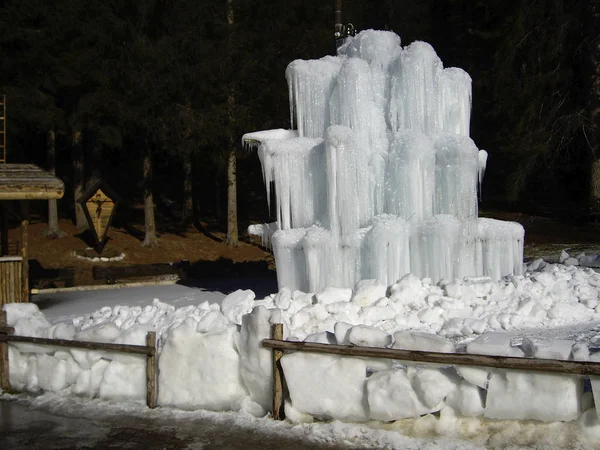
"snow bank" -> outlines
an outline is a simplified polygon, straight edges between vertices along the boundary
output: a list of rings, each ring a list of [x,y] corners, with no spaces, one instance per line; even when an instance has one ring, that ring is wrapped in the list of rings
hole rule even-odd
[[[314,294],[285,290],[257,301],[252,291],[236,291],[225,298],[221,305],[206,302],[177,309],[156,299],[148,307],[109,306],[66,324],[50,324],[34,304],[6,304],[8,322],[22,335],[144,345],[147,331],[158,332],[158,404],[182,409],[243,410],[263,417],[271,408],[271,352],[261,347],[261,341],[270,335],[271,324],[282,321],[287,339],[317,342],[447,352],[598,361],[598,353],[594,353],[595,326],[587,326],[591,333],[561,333],[561,326],[600,319],[594,299],[598,297],[600,274],[585,267],[534,261],[523,275],[508,277],[498,282],[482,277],[436,283],[410,275],[387,287],[373,280],[362,280],[354,289],[328,288]],[[439,367],[405,362],[300,353],[285,354],[281,361],[290,393],[286,408],[294,421],[310,421],[314,418],[352,421],[395,420],[438,412],[447,417],[483,417],[493,419],[529,419],[545,421],[576,421],[592,404],[583,392],[583,377],[495,370],[473,367]],[[13,389],[35,392],[41,391],[118,401],[145,401],[145,360],[143,356],[22,344],[10,345],[10,378]],[[580,420],[594,429],[599,425],[587,416]],[[590,381],[596,397],[600,391],[596,377]]]

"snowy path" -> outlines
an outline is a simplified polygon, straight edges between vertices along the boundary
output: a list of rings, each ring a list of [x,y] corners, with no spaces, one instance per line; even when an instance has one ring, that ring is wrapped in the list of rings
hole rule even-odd
[[[228,279],[205,282],[191,282],[186,284],[160,285],[90,291],[78,291],[47,294],[43,293],[33,296],[32,300],[51,323],[68,322],[73,318],[89,314],[105,306],[113,307],[117,305],[136,306],[144,306],[152,304],[153,299],[158,298],[162,302],[170,304],[177,308],[189,305],[197,305],[205,301],[212,303],[220,303],[226,295],[238,289],[252,289],[257,295],[257,299],[277,291],[276,281],[274,277],[268,278],[240,278],[233,280]]]

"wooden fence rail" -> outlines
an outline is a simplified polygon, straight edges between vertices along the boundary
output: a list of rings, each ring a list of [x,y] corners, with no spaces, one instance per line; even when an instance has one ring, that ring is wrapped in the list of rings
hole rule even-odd
[[[87,341],[80,341],[60,339],[53,339],[14,335],[14,328],[7,326],[5,311],[0,311],[0,387],[3,389],[10,389],[9,370],[8,343],[13,342],[29,343],[39,345],[46,345],[56,347],[66,347],[93,350],[112,351],[135,354],[146,355],[146,376],[147,390],[146,401],[149,408],[156,408],[156,374],[157,370],[156,351],[156,333],[152,331],[147,333],[145,346],[122,344],[106,343]]]
[[[379,358],[439,364],[444,365],[461,365],[544,372],[583,375],[600,375],[600,362],[578,361],[568,361],[548,359],[540,359],[455,353],[445,353],[344,345],[323,344],[319,343],[290,341],[283,340],[283,324],[273,324],[271,331],[272,339],[266,339],[262,341],[262,347],[273,349],[273,418],[277,420],[283,420],[284,404],[283,387],[285,383],[283,371],[279,360],[285,351],[302,351],[316,353],[358,357]]]

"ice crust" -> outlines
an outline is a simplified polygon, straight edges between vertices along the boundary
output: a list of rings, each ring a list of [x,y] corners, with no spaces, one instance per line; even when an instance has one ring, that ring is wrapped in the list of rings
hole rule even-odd
[[[519,224],[478,218],[478,194],[487,162],[487,152],[478,149],[469,136],[471,105],[471,77],[459,68],[445,68],[431,45],[418,41],[402,48],[399,36],[390,32],[367,30],[348,40],[335,57],[293,61],[286,70],[289,92],[291,123],[297,130],[269,130],[245,135],[243,140],[257,146],[269,203],[274,188],[277,232],[272,225],[251,226],[249,232],[272,244],[277,265],[279,288],[316,292],[328,286],[351,287],[361,279],[375,279],[386,285],[393,284],[408,272],[437,281],[467,276],[489,276],[493,281],[512,274],[521,274],[524,231]]]

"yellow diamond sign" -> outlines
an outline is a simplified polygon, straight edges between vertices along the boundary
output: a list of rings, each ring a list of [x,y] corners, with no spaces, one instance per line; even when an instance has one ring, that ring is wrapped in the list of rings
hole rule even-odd
[[[105,245],[107,232],[113,217],[116,206],[116,197],[108,187],[102,182],[98,182],[81,198],[79,202],[83,207],[88,223],[96,241],[96,250],[100,253]]]

